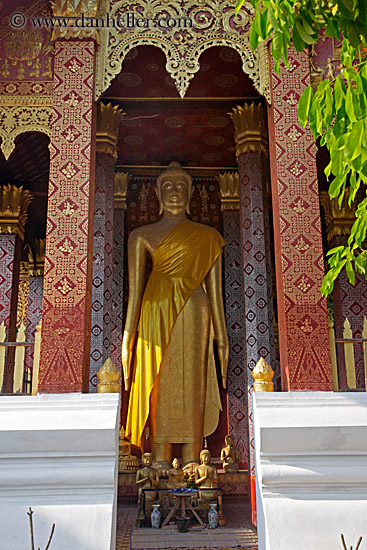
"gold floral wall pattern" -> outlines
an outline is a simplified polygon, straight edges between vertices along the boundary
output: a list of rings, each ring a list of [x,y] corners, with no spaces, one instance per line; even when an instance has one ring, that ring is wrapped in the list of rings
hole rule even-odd
[[[47,28],[33,28],[30,22],[31,17],[49,17],[51,14],[51,8],[48,0],[38,0],[29,6],[25,6],[18,9],[24,16],[27,23],[24,27],[14,28],[7,22],[3,24],[0,30],[0,72],[2,80],[16,81],[20,82],[25,81],[50,81],[53,77],[53,46],[51,40],[51,34]]]

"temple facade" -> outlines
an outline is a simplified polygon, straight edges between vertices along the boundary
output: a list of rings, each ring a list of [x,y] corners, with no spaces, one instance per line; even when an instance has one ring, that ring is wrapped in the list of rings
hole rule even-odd
[[[367,286],[359,277],[353,288],[342,274],[328,303],[320,293],[327,250],[347,240],[355,211],[346,204],[340,209],[328,196],[323,169],[327,162],[325,151],[316,149],[311,132],[298,124],[296,106],[306,85],[327,77],[326,62],[330,47],[337,63],[334,44],[328,42],[313,55],[291,51],[289,70],[281,66],[277,75],[265,44],[255,54],[249,46],[249,31],[253,13],[249,7],[234,15],[235,2],[218,0],[209,3],[168,1],[164,9],[144,0],[138,5],[109,0],[76,3],[72,12],[63,1],[29,0],[22,8],[15,2],[3,6],[0,46],[0,381],[1,393],[52,394],[96,392],[98,369],[110,358],[121,371],[121,346],[128,298],[127,239],[135,228],[160,220],[155,185],[158,174],[172,161],[178,161],[194,180],[190,219],[216,228],[226,240],[223,257],[223,293],[230,350],[227,389],[221,391],[222,408],[218,428],[206,441],[213,456],[218,458],[225,434],[233,434],[240,457],[240,469],[249,471],[249,493],[255,495],[254,444],[252,404],[253,381],[252,372],[261,357],[273,368],[275,391],[328,391],[352,388],[364,390],[366,375],[365,355]],[[122,389],[121,423],[125,425],[129,393]]]

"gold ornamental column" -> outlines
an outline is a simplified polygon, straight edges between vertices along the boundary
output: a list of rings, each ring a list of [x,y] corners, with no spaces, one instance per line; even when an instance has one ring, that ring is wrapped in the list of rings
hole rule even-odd
[[[106,104],[100,102],[97,107],[96,158],[96,168],[94,214],[93,259],[92,317],[91,327],[90,378],[89,388],[91,392],[96,391],[98,370],[111,355],[111,337],[113,326],[113,295],[115,291],[113,287],[114,211],[114,167],[116,162],[119,126],[123,115],[123,111],[110,103]]]
[[[113,238],[114,242],[113,253],[113,285],[112,308],[113,313],[112,324],[111,347],[111,356],[114,363],[119,366],[122,365],[121,355],[123,328],[123,303],[124,283],[125,225],[126,201],[127,190],[130,177],[129,173],[120,172],[116,172],[114,182],[114,221]],[[129,397],[124,395],[123,399]]]
[[[268,200],[269,192],[269,179],[266,117],[263,104],[253,102],[234,108],[231,116],[235,127],[234,133],[239,171],[240,231],[242,255],[242,276],[244,304],[244,340],[246,361],[248,408],[250,493],[253,524],[256,524],[256,504],[254,440],[252,417],[252,395],[253,387],[252,372],[260,356],[275,366],[275,349],[270,248]]]
[[[342,271],[334,283],[333,294],[333,306],[335,335],[336,339],[343,338],[343,329],[346,317],[348,319],[354,338],[362,338],[364,318],[367,310],[367,293],[366,282],[363,276],[356,272],[355,285],[350,284],[345,270]],[[321,192],[320,199],[325,215],[327,238],[329,249],[346,245],[355,219],[355,204],[348,205],[349,190],[347,188],[340,209],[337,198],[331,199],[327,192]],[[338,347],[338,356],[337,373],[333,372],[334,384],[334,390],[336,384],[341,389],[348,389],[346,361],[343,346]],[[355,381],[352,386],[359,388],[365,388],[365,380],[363,350],[363,346],[358,345],[354,347]]]
[[[13,185],[1,185],[0,190],[0,307],[0,323],[5,322],[7,342],[16,342],[16,329],[21,250],[22,242],[24,238],[25,224],[27,217],[27,208],[33,198],[30,192],[21,187],[19,188]],[[0,387],[4,393],[13,393],[15,347],[6,347],[4,365],[0,364]]]
[[[242,412],[247,409],[247,379],[244,375],[245,363],[245,340],[243,334],[244,319],[242,289],[242,270],[239,258],[241,257],[240,240],[239,184],[239,172],[228,172],[219,175],[219,180],[223,226],[223,235],[227,244],[223,249],[226,290],[224,297],[225,305],[227,330],[229,342],[229,358],[227,376],[228,380],[227,389],[229,431],[235,438],[240,460],[239,467],[242,471],[248,468],[248,419]]]
[[[94,99],[95,65],[95,54],[98,31],[94,28],[53,28],[54,54],[53,118],[51,144],[47,229],[46,240],[41,347],[39,377],[39,393],[62,393],[88,391],[89,381],[93,257],[93,251],[96,109]],[[94,17],[98,16],[98,1],[80,2],[66,2],[62,0],[55,0],[51,5],[54,17]]]
[[[34,342],[36,338],[37,327],[41,321],[42,315],[43,288],[44,278],[45,249],[46,239],[37,239],[29,252],[28,259],[29,282],[28,291],[27,321],[26,332],[26,341]],[[25,358],[25,369],[32,370],[32,384],[34,388],[38,385],[38,373],[33,372],[35,348],[33,347],[26,347]]]

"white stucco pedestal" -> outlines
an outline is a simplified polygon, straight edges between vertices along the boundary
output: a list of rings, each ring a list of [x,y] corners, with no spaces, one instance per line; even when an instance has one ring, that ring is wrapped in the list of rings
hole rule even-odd
[[[257,491],[257,510],[259,550],[337,550],[342,548],[340,536],[343,532],[348,548],[356,546],[359,536],[363,536],[362,549],[367,540],[367,393],[292,392],[288,393],[253,393]]]
[[[115,550],[118,460],[119,394],[62,394],[58,395],[18,396],[0,396],[0,550],[23,550],[30,547],[29,522],[27,512],[30,506],[34,512],[35,547],[45,548],[53,522],[56,526],[50,550]]]

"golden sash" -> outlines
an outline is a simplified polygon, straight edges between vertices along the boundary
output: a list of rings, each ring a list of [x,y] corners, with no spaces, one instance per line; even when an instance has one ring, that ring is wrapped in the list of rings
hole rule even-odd
[[[168,344],[173,326],[180,312],[193,293],[200,285],[222,251],[225,241],[215,229],[205,225],[185,220],[172,229],[160,242],[153,254],[153,268],[143,295],[134,363],[126,429],[126,433],[133,445],[142,447],[142,437],[149,414],[149,401],[151,392],[158,375],[164,354]],[[207,393],[219,412],[221,406],[214,364],[214,371],[208,372],[208,386]]]

